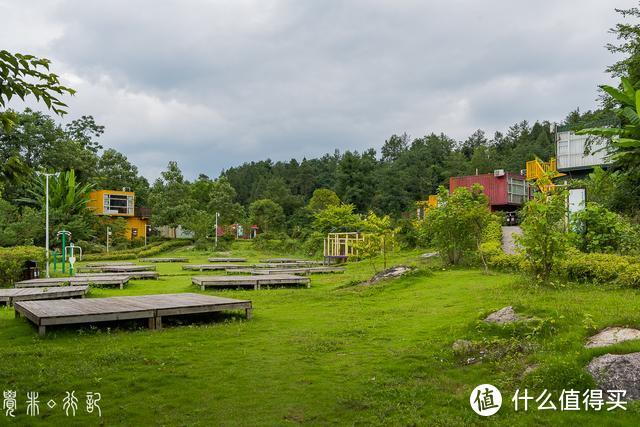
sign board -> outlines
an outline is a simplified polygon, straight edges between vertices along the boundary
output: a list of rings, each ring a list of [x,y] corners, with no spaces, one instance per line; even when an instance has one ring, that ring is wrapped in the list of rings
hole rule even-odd
[[[69,262],[72,266],[76,261],[76,257],[74,256],[70,256],[68,259]]]
[[[577,189],[569,189],[568,205],[568,209],[569,215],[570,216],[585,209],[586,201],[586,190],[583,188],[579,188]]]

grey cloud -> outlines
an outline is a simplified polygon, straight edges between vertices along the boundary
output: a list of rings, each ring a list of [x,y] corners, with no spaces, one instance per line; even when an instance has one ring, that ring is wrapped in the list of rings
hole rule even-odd
[[[594,108],[597,84],[608,80],[602,70],[615,59],[602,47],[612,37],[606,31],[619,20],[608,1],[586,0],[520,2],[418,1],[186,1],[95,2],[61,1],[49,6],[42,27],[47,29],[41,46],[27,46],[52,59],[77,81],[78,95],[71,101],[72,115],[92,114],[108,128],[103,142],[124,152],[152,179],[171,160],[177,160],[190,178],[202,172],[215,176],[220,170],[250,160],[316,156],[334,149],[361,149],[380,146],[391,133],[405,131],[415,136],[441,131],[461,140],[478,127],[493,133],[523,119],[560,120],[571,108]],[[634,6],[636,1],[618,1],[616,7]]]

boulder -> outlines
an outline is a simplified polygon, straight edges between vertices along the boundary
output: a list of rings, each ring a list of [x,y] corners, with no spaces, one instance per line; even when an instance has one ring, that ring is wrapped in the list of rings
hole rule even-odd
[[[497,311],[492,313],[485,318],[485,322],[499,324],[503,324],[514,323],[524,319],[516,313],[512,306],[507,306]]]
[[[369,281],[365,282],[367,285],[374,284],[382,280],[399,277],[413,270],[413,268],[408,266],[399,265],[380,272],[374,275]]]
[[[640,330],[630,328],[614,327],[608,327],[597,334],[589,338],[585,346],[587,348],[592,348],[609,346],[627,341],[640,339]]]
[[[421,258],[425,258],[426,259],[435,257],[439,255],[439,253],[437,252],[432,252],[428,253],[425,253],[420,256]]]
[[[626,354],[606,354],[595,358],[588,364],[587,369],[596,382],[599,388],[605,391],[610,390],[626,390],[625,400],[640,400],[640,352]]]

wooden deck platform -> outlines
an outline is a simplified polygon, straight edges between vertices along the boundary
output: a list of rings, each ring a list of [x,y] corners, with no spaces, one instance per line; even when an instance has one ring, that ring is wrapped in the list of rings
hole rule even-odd
[[[135,265],[135,263],[133,262],[121,261],[103,261],[99,262],[90,262],[84,265],[87,267],[100,267],[110,265]]]
[[[97,273],[110,272],[108,273],[147,271],[152,271],[156,269],[156,265],[138,265],[133,263],[121,265],[121,264],[90,265],[82,266],[78,267],[76,271],[79,273]]]
[[[302,277],[294,275],[282,274],[280,275],[261,275],[239,276],[196,276],[192,277],[192,283],[199,286],[203,291],[208,287],[250,287],[257,291],[263,286],[302,285],[306,287],[310,287],[310,279],[306,277]]]
[[[306,267],[302,268],[254,268],[230,269],[226,270],[227,274],[242,274],[265,275],[280,275],[284,274],[303,275],[326,273],[344,273],[345,269],[340,267]]]
[[[188,264],[182,266],[183,271],[184,270],[207,271],[220,271],[233,268],[243,268],[248,267],[243,265],[221,264]]]
[[[136,271],[132,272],[128,272],[124,273],[117,272],[113,272],[87,273],[79,273],[74,277],[98,276],[102,277],[109,276],[127,276],[131,279],[158,279],[159,273],[155,271]]]
[[[16,288],[24,288],[47,287],[74,285],[89,285],[112,286],[118,286],[121,290],[130,279],[130,277],[126,275],[113,275],[109,276],[95,275],[89,275],[87,276],[59,277],[60,278],[42,278],[16,282],[15,285]]]
[[[44,336],[47,326],[136,319],[148,319],[149,329],[160,329],[162,325],[162,317],[169,316],[216,312],[220,311],[244,309],[247,319],[251,318],[252,312],[252,303],[248,300],[241,300],[188,293],[180,294],[167,294],[136,296],[48,301],[31,301],[15,302],[16,317],[24,316],[36,325],[40,336]]]
[[[208,258],[208,261],[213,263],[222,262],[245,262],[248,260],[245,258],[240,258],[226,257],[228,258],[222,257],[210,257],[212,258]]]
[[[17,301],[25,301],[47,299],[59,299],[79,297],[84,297],[88,289],[88,285],[83,285],[79,286],[61,286],[42,288],[16,288],[0,289],[0,302],[4,302],[8,306]]]
[[[268,259],[262,260],[259,262],[266,263],[273,263],[280,264],[284,263],[305,264],[323,264],[323,262],[322,261],[310,260],[305,260],[289,258],[272,258]]]
[[[160,263],[186,262],[189,262],[189,259],[185,257],[161,257],[159,258],[144,258],[140,259],[141,262]]]

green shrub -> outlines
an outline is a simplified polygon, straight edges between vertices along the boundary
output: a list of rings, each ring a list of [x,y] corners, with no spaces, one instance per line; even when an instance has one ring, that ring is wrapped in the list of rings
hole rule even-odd
[[[255,248],[259,250],[287,254],[297,253],[301,251],[301,246],[299,241],[291,238],[284,233],[280,232],[271,232],[267,233],[262,233],[256,236],[252,241]]]
[[[501,271],[512,272],[517,272],[521,271],[528,266],[525,259],[522,255],[516,254],[505,254],[500,249],[499,253],[493,255],[488,257],[488,265],[493,269]]]
[[[7,286],[11,285],[16,281],[21,281],[23,266],[26,261],[33,260],[37,262],[40,269],[44,269],[46,261],[44,248],[32,246],[13,246],[15,247],[0,248],[0,286]]]
[[[621,253],[637,252],[640,245],[640,234],[637,228],[629,220],[614,212],[610,211],[604,207],[596,203],[588,202],[584,210],[576,213],[572,219],[572,226],[575,231],[573,235],[577,247],[584,252]]]
[[[558,264],[557,273],[564,276],[570,280],[581,282],[589,282],[597,284],[616,284],[620,286],[633,287],[640,285],[640,266],[637,259],[633,257],[612,254],[586,253],[571,251],[566,259]]]
[[[162,242],[155,242],[147,246],[125,251],[115,251],[107,253],[95,254],[91,254],[83,257],[83,261],[119,260],[131,259],[138,257],[142,258],[155,256],[170,249],[188,245],[192,243],[191,240],[185,239],[175,239]]]

